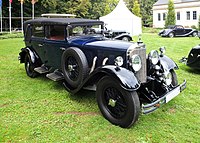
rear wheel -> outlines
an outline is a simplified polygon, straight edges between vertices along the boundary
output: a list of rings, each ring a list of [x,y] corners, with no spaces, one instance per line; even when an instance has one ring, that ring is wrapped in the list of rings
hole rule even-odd
[[[96,91],[98,105],[101,112],[104,117],[110,122],[115,125],[117,125],[124,128],[128,128],[135,123],[138,119],[140,112],[140,102],[137,94],[135,91],[131,92],[127,91],[120,86],[118,82],[107,76],[102,78],[99,82],[97,86],[97,93]]]
[[[192,35],[193,37],[197,37],[198,33],[197,32],[193,32]]]
[[[32,78],[35,78],[38,74],[35,70],[34,72],[34,68],[36,68],[36,66],[31,60],[31,58],[29,54],[27,53],[25,57],[25,69],[28,76]]]

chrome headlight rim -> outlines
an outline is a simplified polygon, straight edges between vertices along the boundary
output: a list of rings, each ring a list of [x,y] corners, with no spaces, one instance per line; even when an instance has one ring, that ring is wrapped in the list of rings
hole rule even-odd
[[[116,65],[121,67],[123,65],[124,61],[123,57],[121,56],[117,56],[115,59],[115,63]]]
[[[142,68],[142,61],[140,56],[136,54],[134,55],[132,55],[131,58],[131,64],[134,71],[137,72]]]
[[[155,65],[159,62],[159,54],[157,50],[152,50],[149,54],[149,59],[150,59],[152,64]]]

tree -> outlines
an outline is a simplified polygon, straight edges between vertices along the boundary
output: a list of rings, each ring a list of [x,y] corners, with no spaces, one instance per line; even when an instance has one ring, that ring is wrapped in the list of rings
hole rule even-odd
[[[132,11],[136,16],[141,17],[143,16],[141,16],[140,7],[140,3],[139,5],[138,0],[134,0],[134,5],[132,9]]]
[[[153,4],[158,0],[140,0],[140,6],[142,17],[143,25],[146,26],[152,26],[153,24],[153,9],[152,11]]]
[[[175,25],[176,24],[176,20],[175,13],[174,4],[173,0],[169,0],[168,6],[168,10],[167,17],[165,21],[165,27],[166,27],[170,25]]]
[[[200,16],[199,14],[198,25],[198,30],[200,30]]]

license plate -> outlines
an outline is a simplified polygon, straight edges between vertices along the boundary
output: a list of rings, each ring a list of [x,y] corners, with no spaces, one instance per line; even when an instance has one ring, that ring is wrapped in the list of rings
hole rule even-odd
[[[180,93],[180,86],[179,86],[173,90],[166,95],[166,103],[167,103],[174,98]]]

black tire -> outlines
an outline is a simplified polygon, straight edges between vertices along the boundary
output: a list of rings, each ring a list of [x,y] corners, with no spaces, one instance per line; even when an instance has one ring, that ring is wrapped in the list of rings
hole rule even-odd
[[[197,37],[198,35],[198,33],[197,32],[193,32],[192,35],[193,37]]]
[[[126,36],[122,38],[122,41],[130,41],[130,38]]]
[[[168,36],[171,38],[172,38],[174,37],[174,33],[171,32],[171,34],[170,32]]]
[[[177,76],[174,70],[172,70],[170,71],[172,78],[172,84],[173,86],[177,86],[178,84]]]
[[[35,70],[34,72],[34,68],[36,68],[36,66],[31,60],[31,58],[29,54],[27,53],[25,56],[25,67],[26,73],[29,77],[34,78],[39,75],[38,74]]]
[[[97,98],[98,106],[103,116],[110,122],[115,125],[117,125],[123,128],[128,128],[132,126],[138,119],[140,112],[140,103],[139,98],[136,92],[135,91],[131,92],[127,91],[120,86],[118,82],[111,78],[107,76],[104,76],[99,82],[97,86],[97,89],[96,94]]]
[[[62,58],[61,65],[63,74],[65,79],[68,84],[74,88],[77,88],[83,81],[88,73],[88,63],[85,54],[79,49],[75,47],[70,47],[72,48],[69,48],[63,53]]]

